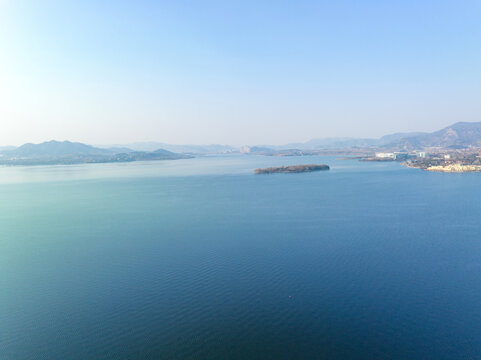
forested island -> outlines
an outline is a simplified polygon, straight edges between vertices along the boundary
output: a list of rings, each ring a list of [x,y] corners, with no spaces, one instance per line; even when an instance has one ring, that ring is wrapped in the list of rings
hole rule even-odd
[[[318,165],[316,164],[309,164],[307,165],[296,165],[276,167],[262,168],[255,169],[254,172],[256,174],[262,174],[283,173],[299,173],[319,171],[328,170],[331,168],[327,165],[323,164]]]

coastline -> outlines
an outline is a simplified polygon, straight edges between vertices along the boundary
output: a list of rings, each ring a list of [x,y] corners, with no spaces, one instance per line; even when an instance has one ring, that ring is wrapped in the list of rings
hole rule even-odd
[[[402,163],[403,166],[416,169],[420,169],[424,171],[436,172],[455,173],[481,172],[481,165],[472,165],[454,164],[440,165],[436,165],[425,167],[416,167],[411,164],[407,163]]]

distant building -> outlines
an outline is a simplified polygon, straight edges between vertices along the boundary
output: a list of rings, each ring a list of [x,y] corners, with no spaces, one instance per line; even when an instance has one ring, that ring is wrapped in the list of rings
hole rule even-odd
[[[425,152],[419,152],[415,155],[419,158],[425,158],[427,157],[427,153]]]
[[[447,160],[451,159],[451,155],[449,154],[445,154],[444,157],[445,160]]]
[[[395,159],[395,154],[393,153],[384,153],[378,152],[380,153],[376,153],[375,156],[377,158],[390,158]]]
[[[405,152],[398,152],[394,153],[394,159],[397,160],[405,160],[409,158],[409,154]]]
[[[243,146],[242,148],[241,146],[240,152],[244,154],[247,154],[251,152],[251,150],[249,146]]]

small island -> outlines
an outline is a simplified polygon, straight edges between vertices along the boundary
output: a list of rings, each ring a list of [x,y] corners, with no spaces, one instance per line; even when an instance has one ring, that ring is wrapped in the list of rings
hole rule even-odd
[[[319,171],[325,170],[329,170],[331,168],[327,165],[321,164],[322,165],[312,164],[306,165],[296,165],[276,167],[262,168],[255,169],[254,172],[256,174],[262,174],[283,173],[299,173]]]

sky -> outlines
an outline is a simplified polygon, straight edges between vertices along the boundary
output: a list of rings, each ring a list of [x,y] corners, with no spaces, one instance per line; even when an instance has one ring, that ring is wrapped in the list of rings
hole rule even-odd
[[[53,139],[77,141],[95,144],[124,144],[145,141],[185,144],[281,144],[325,137],[378,137],[392,132],[433,131],[459,121],[481,121],[481,0],[406,0],[250,1],[204,1],[0,0],[0,145],[19,145],[26,142],[36,143]]]

